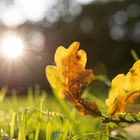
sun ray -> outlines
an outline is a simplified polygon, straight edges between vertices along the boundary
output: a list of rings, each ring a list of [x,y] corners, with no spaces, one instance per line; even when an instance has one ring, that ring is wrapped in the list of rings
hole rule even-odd
[[[3,38],[0,45],[0,50],[3,57],[5,57],[9,59],[15,59],[22,56],[24,49],[24,44],[21,38],[15,34],[6,34]]]

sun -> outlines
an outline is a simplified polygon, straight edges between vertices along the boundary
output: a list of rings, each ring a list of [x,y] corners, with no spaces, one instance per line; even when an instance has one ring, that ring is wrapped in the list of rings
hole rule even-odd
[[[10,59],[14,59],[20,56],[22,56],[24,48],[24,44],[22,39],[18,36],[15,34],[11,34],[4,36],[4,37],[1,42],[0,46],[1,52],[2,53],[4,57],[6,57]]]

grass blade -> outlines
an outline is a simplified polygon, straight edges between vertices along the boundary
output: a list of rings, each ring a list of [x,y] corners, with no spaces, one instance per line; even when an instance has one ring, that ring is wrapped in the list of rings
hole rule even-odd
[[[36,140],[38,140],[39,137],[40,127],[42,120],[43,115],[42,117],[43,108],[43,104],[45,99],[45,97],[44,95],[41,99],[40,105],[40,109],[38,113],[38,117],[39,121],[36,128],[35,139]]]
[[[15,111],[12,115],[12,118],[10,124],[10,138],[14,138],[14,134],[16,123],[16,114]]]
[[[134,49],[133,49],[129,52],[131,52],[131,54],[133,57],[135,61],[139,60],[139,58]]]
[[[22,114],[20,122],[19,130],[18,135],[18,140],[26,140],[25,127],[25,121],[26,123],[25,114],[25,110]]]

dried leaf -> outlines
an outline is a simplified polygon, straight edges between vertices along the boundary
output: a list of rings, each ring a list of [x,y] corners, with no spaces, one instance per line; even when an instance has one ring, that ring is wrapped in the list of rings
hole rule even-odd
[[[135,113],[139,113],[140,111],[140,104],[127,104],[126,107],[126,112],[133,113],[131,114]]]
[[[126,111],[126,105],[132,103],[130,104],[136,103],[137,100],[140,95],[140,60],[138,61],[137,61],[126,75],[122,74],[117,75],[112,81],[112,85],[111,89],[109,93],[109,97],[106,101],[106,105],[108,106],[108,114],[112,117],[113,117],[118,113],[122,113]]]
[[[70,101],[80,112],[84,112],[84,114],[94,114],[93,116],[101,115],[100,114],[100,110],[99,112],[98,108],[94,102],[93,103],[87,102],[83,99],[81,99],[81,94],[82,96],[83,91],[88,84],[92,81],[93,77],[93,73],[91,69],[86,70],[85,67],[87,61],[87,57],[85,51],[83,50],[78,50],[79,48],[79,42],[75,42],[71,44],[68,49],[65,49],[65,48],[61,46],[57,48],[55,55],[55,62],[57,66],[47,66],[46,70],[46,74],[49,81],[52,87],[59,90],[59,92],[60,96]]]

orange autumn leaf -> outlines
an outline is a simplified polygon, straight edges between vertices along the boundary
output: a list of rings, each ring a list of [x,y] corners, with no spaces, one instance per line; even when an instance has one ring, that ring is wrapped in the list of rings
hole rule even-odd
[[[86,54],[84,50],[78,50],[79,48],[79,42],[75,42],[71,44],[68,49],[65,49],[65,48],[61,46],[57,48],[55,55],[55,60],[56,66],[47,66],[46,71],[46,73],[48,80],[53,88],[57,89],[59,93],[59,95],[67,100],[69,100],[81,113],[85,114],[89,114],[95,116],[96,116],[100,115],[100,111],[99,111],[97,106],[96,103],[92,102],[85,101],[85,100],[81,98],[81,96],[86,86],[92,81],[93,77],[93,71],[90,69],[85,69],[87,58]]]
[[[112,117],[114,117],[116,114],[125,112],[126,110],[127,104],[132,104],[136,103],[138,98],[140,95],[140,60],[136,62],[126,75],[122,74],[117,75],[112,81],[112,85],[111,89],[109,93],[109,97],[106,101],[106,105],[108,106],[108,114]]]

